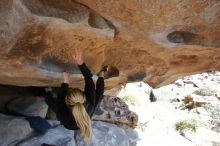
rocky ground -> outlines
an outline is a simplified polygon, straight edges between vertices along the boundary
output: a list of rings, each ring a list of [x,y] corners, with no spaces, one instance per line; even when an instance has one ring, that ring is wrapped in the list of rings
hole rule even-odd
[[[139,122],[138,126],[135,130],[137,131],[139,140],[136,144],[138,146],[142,146],[146,145],[155,146],[167,145],[172,146],[219,146],[220,144],[220,99],[219,101],[220,93],[220,72],[212,72],[208,73],[204,73],[185,77],[176,81],[172,84],[156,89],[151,89],[149,86],[142,83],[128,84],[124,89],[124,93],[119,93],[126,98],[128,102],[133,103],[130,106],[131,110],[137,113],[139,118]],[[157,102],[150,102],[149,97],[151,90]],[[134,100],[128,99],[129,94],[130,98],[138,97]],[[125,97],[125,92],[127,93]]]
[[[7,104],[7,108],[14,113],[20,114],[19,116],[4,114],[0,114],[0,146],[11,146],[15,145],[22,146],[38,146],[44,143],[66,146],[116,146],[143,146],[147,145],[152,146],[160,146],[164,145],[175,146],[220,146],[220,72],[209,72],[185,77],[178,80],[171,84],[157,89],[153,89],[148,85],[142,82],[129,83],[116,93],[119,97],[105,96],[105,97],[96,112],[93,123],[93,142],[87,145],[78,131],[71,131],[64,128],[48,110],[43,98],[16,98]],[[45,133],[40,134],[30,126],[29,122],[24,117],[28,115],[36,115],[56,120],[48,120],[53,127]],[[136,126],[135,128],[130,128]]]

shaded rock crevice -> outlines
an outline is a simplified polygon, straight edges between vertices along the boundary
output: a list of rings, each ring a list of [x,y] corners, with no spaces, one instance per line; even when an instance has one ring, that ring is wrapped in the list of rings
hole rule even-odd
[[[31,1],[27,0],[23,0],[24,5],[34,14],[39,16],[43,16],[63,19],[70,23],[76,23],[84,21],[88,21],[88,25],[89,25],[94,28],[101,29],[115,29],[115,28],[111,22],[107,20],[97,13],[89,8],[89,7],[77,2],[70,0],[66,0],[62,2],[58,0],[53,1],[51,0],[33,0]]]
[[[194,41],[198,36],[199,35],[190,32],[178,31],[174,31],[170,33],[167,35],[167,38],[170,42],[184,44],[192,44]]]
[[[74,3],[81,5],[83,5],[83,6],[88,8],[89,10],[90,8],[90,13],[88,21],[88,24],[92,27],[100,29],[113,29],[114,31],[114,39],[116,39],[120,31],[117,28],[112,22],[103,16],[95,10],[90,7],[89,6],[79,2],[80,1],[73,0]]]
[[[204,36],[190,32],[184,31],[174,31],[170,33],[167,36],[167,38],[170,42],[182,45],[197,45],[209,47],[216,47],[216,48],[220,47],[220,43],[216,40],[219,40],[220,39],[220,35],[215,36],[212,38],[205,38]]]
[[[63,1],[55,0],[56,1],[48,0],[30,0],[32,1],[27,0],[23,0],[24,5],[33,13],[36,15],[41,16],[45,16],[49,17],[60,18],[65,20],[68,22],[72,23],[76,23],[81,21],[85,19],[89,16],[89,10],[85,6],[78,4],[75,3],[70,0],[65,0],[65,4]]]
[[[45,57],[47,58],[42,58],[41,62],[40,63],[34,60],[29,60],[29,63],[28,64],[33,67],[40,68],[38,69],[44,70],[48,72],[55,73],[64,73],[62,72],[67,71],[72,74],[81,74],[80,70],[79,70],[77,65],[72,63],[65,63],[56,59],[57,58],[53,58]]]

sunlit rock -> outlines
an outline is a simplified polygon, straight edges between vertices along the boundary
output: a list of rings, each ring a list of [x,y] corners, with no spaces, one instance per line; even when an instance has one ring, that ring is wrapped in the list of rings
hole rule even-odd
[[[154,1],[147,0],[131,1],[126,1],[120,0],[116,1],[80,0],[73,1],[69,0],[60,1],[56,0],[1,0],[0,5],[0,56],[1,54],[0,63],[0,83],[5,84],[23,86],[28,86],[32,85],[39,86],[58,86],[62,79],[62,71],[67,70],[72,73],[71,78],[71,86],[83,88],[83,79],[75,63],[72,58],[73,48],[81,48],[83,51],[83,58],[94,74],[104,65],[110,65],[116,69],[112,72],[118,75],[106,81],[106,88],[110,89],[125,83],[143,80],[153,86],[161,86],[169,83],[180,77],[191,74],[205,71],[220,70],[220,18],[220,1],[168,1],[164,2],[158,0]]]

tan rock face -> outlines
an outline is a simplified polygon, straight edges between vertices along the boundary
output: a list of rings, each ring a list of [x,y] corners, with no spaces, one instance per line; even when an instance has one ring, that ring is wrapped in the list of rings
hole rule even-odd
[[[220,70],[220,0],[214,0],[193,1],[187,0],[170,0],[166,1],[158,0],[130,0],[126,1],[120,0],[115,1],[85,0],[19,0],[0,0],[0,52],[1,56],[0,60],[1,64],[0,83],[23,86],[44,86],[48,85],[57,86],[62,82],[62,70],[68,70],[72,73],[71,78],[72,78],[71,85],[75,87],[83,87],[83,81],[79,71],[72,59],[72,53],[74,48],[78,47],[83,50],[83,58],[94,74],[98,71],[102,65],[109,65],[114,68],[113,72],[119,72],[119,76],[106,80],[106,88],[108,89],[122,84],[126,82],[143,80],[154,86],[160,86],[169,83],[179,77],[199,72],[215,70]]]

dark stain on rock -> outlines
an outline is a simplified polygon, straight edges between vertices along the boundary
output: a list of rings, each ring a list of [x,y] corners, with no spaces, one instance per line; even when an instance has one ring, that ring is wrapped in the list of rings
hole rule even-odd
[[[128,82],[132,82],[141,81],[146,77],[146,72],[142,71],[138,72],[134,74],[128,76]]]
[[[31,25],[24,29],[24,33],[20,36],[14,46],[13,46],[8,54],[11,58],[16,58],[20,56],[24,56],[28,58],[31,57],[36,57],[41,55],[45,50],[48,46],[46,42],[45,36],[46,32],[45,26],[33,26]]]
[[[170,62],[171,65],[191,65],[195,64],[199,62],[199,57],[196,55],[186,55],[182,54],[180,55],[173,55],[173,58]]]

